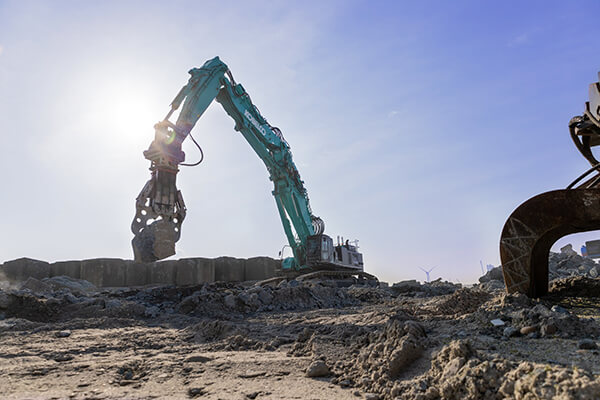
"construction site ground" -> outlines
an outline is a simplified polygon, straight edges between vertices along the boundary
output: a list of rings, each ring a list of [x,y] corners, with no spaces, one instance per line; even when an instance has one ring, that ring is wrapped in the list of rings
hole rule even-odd
[[[170,285],[133,288],[96,288],[87,282],[65,277],[40,280],[31,279],[17,286],[4,285],[0,293],[0,385],[3,399],[147,399],[151,398],[252,399],[587,399],[600,398],[599,308],[600,280],[588,277],[574,276],[552,281],[550,297],[532,300],[522,295],[507,295],[503,289],[487,283],[468,288],[442,281],[426,284],[410,281],[384,287],[341,284],[330,281],[285,282],[275,286],[256,287],[251,283],[211,283],[186,287]]]

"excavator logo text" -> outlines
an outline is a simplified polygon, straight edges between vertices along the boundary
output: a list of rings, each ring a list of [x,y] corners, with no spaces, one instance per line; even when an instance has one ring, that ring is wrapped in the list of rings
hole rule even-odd
[[[261,126],[258,122],[248,110],[245,110],[244,114],[256,129],[260,131],[263,136],[266,137],[267,135],[267,133],[263,126]]]

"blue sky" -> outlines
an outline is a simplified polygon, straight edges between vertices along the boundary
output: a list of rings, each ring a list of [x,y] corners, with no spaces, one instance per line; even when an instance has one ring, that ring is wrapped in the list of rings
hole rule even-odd
[[[100,257],[131,258],[129,226],[134,212],[134,199],[149,176],[142,152],[153,138],[153,124],[167,114],[169,103],[188,78],[187,70],[219,54],[271,124],[280,127],[290,144],[316,214],[324,218],[329,235],[360,239],[367,270],[388,281],[425,277],[419,268],[436,267],[431,277],[472,283],[479,275],[479,262],[499,264],[498,245],[502,225],[515,207],[535,194],[563,187],[588,167],[569,139],[567,124],[571,117],[582,112],[589,84],[597,80],[600,58],[593,46],[600,34],[598,2],[520,1],[388,1],[274,2],[0,1],[0,118],[5,128],[0,166],[4,172],[0,206],[5,210],[0,231],[0,261],[26,256],[50,261]],[[212,105],[193,131],[207,154],[202,166],[183,169],[177,178],[189,209],[176,257],[276,256],[285,241],[266,170],[217,103]],[[570,239],[578,247],[584,236],[559,240],[557,246]],[[197,157],[192,146],[186,146],[190,161]]]

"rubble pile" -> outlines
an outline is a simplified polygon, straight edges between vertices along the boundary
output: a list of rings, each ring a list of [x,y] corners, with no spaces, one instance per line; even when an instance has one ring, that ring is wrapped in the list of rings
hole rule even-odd
[[[483,303],[481,307],[467,318],[471,321],[489,325],[485,331],[489,336],[504,340],[513,337],[522,337],[528,339],[551,338],[581,339],[600,336],[600,325],[593,320],[581,317],[562,306],[554,304],[549,300],[533,300],[522,294],[509,294],[503,293],[487,302]],[[495,324],[491,324],[491,321],[500,321]]]
[[[590,277],[595,266],[578,256],[551,255],[555,279],[550,283],[550,295],[540,300],[496,290],[502,278],[499,269],[490,270],[480,286],[468,287],[439,280],[428,283],[405,281],[388,286],[326,280],[292,280],[259,284],[255,282],[210,282],[185,286],[170,284],[130,287],[98,287],[85,280],[64,276],[33,278],[0,288],[0,337],[5,355],[18,362],[0,362],[0,387],[17,397],[40,397],[38,392],[26,392],[34,387],[50,388],[55,398],[140,398],[151,392],[160,397],[191,398],[302,398],[307,393],[286,391],[298,387],[322,390],[314,398],[357,398],[385,400],[412,399],[491,399],[514,398],[567,399],[600,398],[600,365],[598,361],[600,334],[600,279]],[[565,276],[568,271],[579,271],[581,275]]]
[[[395,283],[390,287],[391,292],[395,295],[422,297],[436,296],[454,293],[458,289],[459,289],[463,286],[459,283],[455,283],[444,281],[440,278],[430,282],[422,283],[416,280],[408,280]]]
[[[340,308],[360,305],[362,301],[378,302],[391,298],[392,294],[384,289],[357,286],[339,287],[333,281],[283,281],[277,286],[263,286],[216,282],[193,286],[179,287],[168,285],[145,288],[127,288],[99,289],[87,281],[63,276],[40,279],[30,278],[18,286],[0,291],[0,318],[23,318],[33,321],[58,321],[75,317],[84,318],[110,317],[115,318],[153,318],[166,315],[185,315],[205,317],[225,317],[230,318],[232,314],[245,314],[258,312],[304,310],[319,308]]]
[[[385,393],[396,397],[400,392],[394,393],[391,389],[395,380],[410,367],[413,362],[420,358],[428,345],[426,337],[425,329],[420,323],[410,320],[405,320],[396,316],[390,320],[378,330],[357,341],[361,344],[356,360],[337,365],[337,377],[335,381],[345,386],[361,387],[366,392]]]
[[[558,253],[550,252],[549,257],[549,279],[551,282],[555,280],[580,276],[592,278],[598,278],[600,275],[600,265],[596,263],[593,259],[581,256],[574,252],[565,252]],[[488,291],[500,290],[504,290],[504,282],[501,267],[501,265],[490,270],[483,276],[479,278],[481,288]]]
[[[595,399],[600,391],[600,379],[585,371],[557,366],[551,366],[528,362],[516,362],[496,357],[488,356],[476,351],[468,340],[458,340],[452,342],[433,355],[429,371],[421,377],[396,385],[389,394],[402,393],[402,398],[421,400],[446,399],[504,399],[508,398],[555,399]],[[386,395],[385,398],[394,398]]]

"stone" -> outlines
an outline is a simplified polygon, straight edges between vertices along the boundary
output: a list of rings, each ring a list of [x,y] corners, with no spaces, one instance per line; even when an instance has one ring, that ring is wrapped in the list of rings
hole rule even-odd
[[[2,291],[0,291],[0,309],[8,309],[12,303],[11,298],[8,294]]]
[[[232,294],[230,294],[224,297],[224,303],[227,307],[231,308],[235,308],[236,304],[236,297]]]
[[[567,314],[570,312],[563,307],[558,305],[554,305],[553,307],[552,305],[551,311],[556,313],[560,313]]]
[[[551,322],[546,322],[544,323],[543,323],[540,329],[541,333],[542,336],[546,336],[551,335],[557,332],[558,329],[555,323]]]
[[[237,297],[242,303],[249,307],[255,308],[261,305],[257,294],[255,293],[251,293],[249,294],[245,292],[241,292]]]
[[[518,335],[519,331],[515,327],[509,326],[510,327],[506,327],[503,332],[503,336],[508,337],[513,337]]]
[[[322,377],[327,376],[330,374],[330,370],[326,363],[324,361],[320,360],[316,360],[310,364],[306,371],[306,376],[311,377]]]
[[[74,278],[69,276],[55,276],[53,277],[44,279],[43,282],[51,286],[55,289],[61,289],[65,288],[70,290],[72,293],[81,295],[92,292],[95,292],[97,289],[95,285],[88,281]]]
[[[380,396],[378,394],[372,393],[365,393],[365,399],[368,400],[380,400]]]
[[[586,339],[583,339],[578,342],[578,348],[581,349],[591,350],[595,350],[598,348],[596,342],[593,340],[588,338],[584,338]]]
[[[58,338],[65,338],[71,336],[71,331],[69,330],[63,330],[55,333],[55,336]]]
[[[414,280],[406,280],[400,282],[394,283],[391,287],[392,292],[397,295],[398,294],[400,294],[414,291],[418,291],[422,290],[421,285],[418,281]]]
[[[159,307],[155,306],[148,306],[150,307],[146,307],[144,314],[146,317],[155,318],[160,314],[160,310]]]
[[[499,281],[503,281],[503,276],[501,267],[495,267],[490,270],[483,276],[479,278],[479,282],[482,283],[488,282],[494,280]]]
[[[203,356],[201,355],[194,355],[187,357],[185,360],[185,362],[192,363],[204,363],[212,360],[212,358]]]
[[[292,287],[296,287],[300,285],[300,282],[294,279],[293,279],[288,282],[288,286],[294,288]]]
[[[119,309],[122,305],[121,301],[120,301],[116,299],[113,299],[105,301],[105,307],[107,310],[114,309]]]
[[[599,274],[598,267],[594,267],[590,269],[588,273],[592,278],[597,278]]]
[[[192,388],[189,388],[188,391],[188,395],[190,398],[194,398],[200,396],[201,396],[206,393],[203,387],[196,387]]]
[[[52,287],[49,285],[33,277],[29,277],[27,280],[20,285],[20,290],[27,289],[33,292],[39,294],[46,294],[52,292]]]
[[[535,332],[538,330],[538,326],[536,325],[532,325],[530,326],[521,327],[520,332],[522,335],[527,335],[531,333]]]
[[[506,325],[505,324],[504,321],[500,319],[494,319],[490,321],[492,325],[497,327]]]
[[[461,367],[465,364],[466,360],[464,358],[460,357],[456,357],[448,362],[444,368],[442,375],[443,378],[448,378],[453,376],[457,374]]]
[[[257,292],[258,297],[261,302],[266,305],[271,304],[271,303],[273,299],[273,295],[266,290],[262,288],[260,288],[261,290]]]

